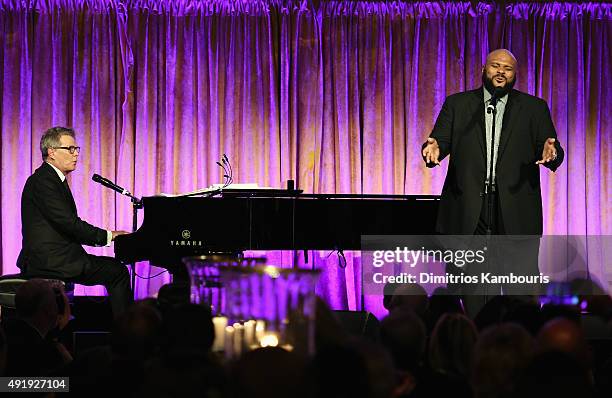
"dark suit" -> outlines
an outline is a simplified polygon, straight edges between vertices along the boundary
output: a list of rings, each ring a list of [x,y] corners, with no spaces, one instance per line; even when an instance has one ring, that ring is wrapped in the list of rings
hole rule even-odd
[[[101,246],[107,243],[107,232],[89,224],[78,217],[76,206],[67,184],[62,182],[53,167],[44,162],[25,183],[21,201],[22,233],[23,238],[22,249],[16,264],[24,274],[31,277],[54,278],[89,285],[102,284],[107,288],[115,314],[123,310],[131,299],[128,270],[113,258],[88,255],[81,245]]]
[[[496,178],[500,215],[503,222],[504,233],[510,235],[542,235],[542,211],[539,166],[534,163],[541,158],[544,144],[547,138],[557,138],[547,104],[542,99],[511,89],[504,114],[497,159]],[[437,231],[446,234],[473,234],[476,229],[480,214],[486,174],[486,153],[483,88],[451,95],[447,98],[438,117],[430,137],[435,138],[440,148],[439,161],[450,154],[448,171],[442,192],[437,222]],[[554,171],[563,161],[564,153],[557,139],[556,144],[557,159],[544,165]]]
[[[495,235],[524,235],[525,239],[498,239],[496,244],[482,242],[483,246],[489,245],[487,262],[483,264],[472,264],[470,268],[462,269],[449,265],[446,272],[479,275],[483,272],[490,272],[494,275],[539,275],[538,264],[539,238],[542,234],[542,211],[540,181],[540,166],[535,163],[541,159],[544,145],[547,139],[557,137],[547,104],[542,99],[514,90],[509,92],[504,114],[498,149],[495,173],[496,190],[490,197],[493,204],[491,223],[488,218],[488,203],[489,195],[485,195],[485,181],[487,173],[485,130],[485,109],[483,88],[451,95],[447,98],[437,119],[430,137],[437,139],[440,150],[439,161],[450,155],[448,170],[441,196],[436,228],[439,233],[454,235],[484,234],[489,225]],[[486,296],[499,293],[501,288],[506,294],[529,294],[538,293],[539,285],[518,284],[493,286],[483,283],[460,286],[468,312],[474,315],[483,304]],[[557,139],[555,143],[558,158],[543,165],[554,171],[563,161],[564,153]]]

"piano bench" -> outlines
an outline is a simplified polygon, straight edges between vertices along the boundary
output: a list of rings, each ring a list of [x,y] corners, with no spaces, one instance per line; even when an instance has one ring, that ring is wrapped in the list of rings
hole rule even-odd
[[[28,276],[21,274],[8,274],[0,276],[0,307],[3,309],[15,309],[15,296],[19,287],[30,279],[34,279],[34,277]],[[70,303],[72,303],[74,288],[74,283],[70,282],[66,282],[56,279],[40,278],[55,284],[60,284],[64,286],[64,290]]]

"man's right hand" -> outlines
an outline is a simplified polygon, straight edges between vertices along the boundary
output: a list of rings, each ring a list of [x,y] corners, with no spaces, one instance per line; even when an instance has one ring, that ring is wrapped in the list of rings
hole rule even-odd
[[[125,231],[111,231],[112,237],[112,241],[114,241],[116,237],[122,235],[129,234],[129,232]]]
[[[430,137],[425,144],[425,146],[422,151],[422,155],[427,165],[431,164],[440,165],[439,158],[440,153],[439,146],[436,139]]]

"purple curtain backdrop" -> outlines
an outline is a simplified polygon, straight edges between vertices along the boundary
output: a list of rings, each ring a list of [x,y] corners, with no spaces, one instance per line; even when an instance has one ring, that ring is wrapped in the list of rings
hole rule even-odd
[[[418,153],[447,94],[478,87],[486,53],[502,46],[514,52],[519,62],[517,89],[543,98],[549,103],[560,140],[566,149],[566,163],[554,174],[542,170],[545,234],[599,235],[612,233],[610,197],[612,122],[604,117],[612,105],[612,94],[603,88],[611,78],[612,5],[604,3],[541,2],[401,2],[254,0],[117,0],[0,0],[1,226],[2,273],[16,272],[15,260],[21,245],[19,201],[24,181],[41,162],[38,146],[41,133],[52,125],[74,126],[82,150],[78,169],[69,177],[81,217],[104,228],[131,229],[131,203],[90,182],[91,173],[103,174],[141,196],[188,191],[222,181],[222,174],[215,163],[224,152],[232,159],[237,182],[255,182],[262,186],[282,187],[289,178],[307,192],[423,194],[440,194],[447,166],[426,171]],[[335,308],[360,309],[360,257],[349,254],[347,268],[338,268],[336,257],[318,251],[309,265],[324,270],[317,291]],[[165,275],[137,281],[139,296],[153,294],[169,278]],[[589,267],[601,281],[608,281],[610,271],[604,261]],[[291,253],[268,253],[273,263],[292,266]],[[366,308],[381,314],[380,298],[366,296]],[[139,275],[155,275],[160,271],[140,263]],[[80,288],[78,294],[101,294],[102,288]],[[89,251],[112,256],[112,247]]]

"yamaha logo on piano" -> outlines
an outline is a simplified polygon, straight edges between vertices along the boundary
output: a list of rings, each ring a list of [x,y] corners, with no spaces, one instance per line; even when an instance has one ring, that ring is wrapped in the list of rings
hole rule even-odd
[[[170,240],[170,246],[177,247],[175,246],[201,247],[202,245],[202,241],[196,240],[190,240],[191,236],[191,234],[190,230],[189,230],[184,229],[181,233],[182,240]]]

